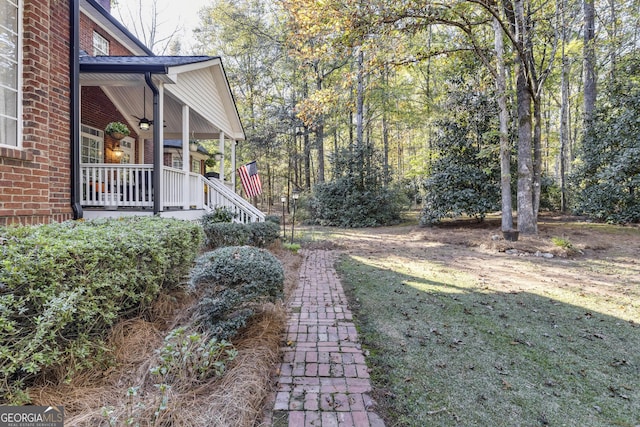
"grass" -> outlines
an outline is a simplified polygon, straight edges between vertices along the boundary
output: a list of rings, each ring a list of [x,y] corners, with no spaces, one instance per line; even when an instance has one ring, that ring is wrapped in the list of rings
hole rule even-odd
[[[494,285],[490,271],[481,276],[456,268],[454,263],[444,264],[405,250],[402,254],[378,252],[353,251],[342,256],[337,266],[350,299],[363,345],[368,350],[376,400],[388,426],[630,426],[640,425],[640,356],[640,308],[637,304],[604,292],[586,292],[578,287],[558,287],[546,280],[522,290]],[[539,269],[541,277],[545,275],[544,267],[532,266]],[[637,280],[629,284],[637,292]]]

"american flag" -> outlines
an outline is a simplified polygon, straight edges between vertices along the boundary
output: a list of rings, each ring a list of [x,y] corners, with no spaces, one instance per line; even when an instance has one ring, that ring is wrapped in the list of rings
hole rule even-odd
[[[262,191],[262,187],[260,179],[258,172],[256,160],[242,166],[237,170],[240,176],[243,189],[248,197],[253,197],[259,195]]]

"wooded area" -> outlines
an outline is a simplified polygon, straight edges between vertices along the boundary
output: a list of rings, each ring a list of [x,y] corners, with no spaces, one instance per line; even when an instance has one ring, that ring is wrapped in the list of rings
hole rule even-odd
[[[240,160],[258,160],[265,191],[260,206],[265,210],[278,209],[280,197],[295,191],[306,191],[309,216],[321,223],[346,226],[374,225],[393,221],[404,197],[424,203],[422,222],[427,225],[448,217],[464,214],[481,218],[489,212],[503,210],[502,230],[514,229],[511,208],[517,211],[517,227],[521,234],[536,234],[539,209],[550,209],[586,215],[598,220],[621,223],[640,221],[640,127],[636,118],[640,103],[638,88],[640,1],[550,0],[461,0],[448,2],[379,0],[345,2],[336,0],[215,0],[201,14],[201,26],[197,29],[198,53],[223,56],[249,141],[239,147]]]

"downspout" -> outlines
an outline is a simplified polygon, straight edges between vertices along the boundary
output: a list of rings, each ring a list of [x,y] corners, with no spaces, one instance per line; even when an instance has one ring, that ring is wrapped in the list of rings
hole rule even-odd
[[[71,205],[73,212],[73,218],[77,220],[83,218],[83,210],[80,203],[81,185],[80,180],[81,176],[80,169],[80,134],[79,130],[80,108],[79,47],[79,31],[80,13],[79,0],[71,0],[69,4],[70,10],[70,97],[71,104],[70,107],[70,115],[71,139],[70,154],[71,172],[70,176],[71,184]]]
[[[161,188],[162,161],[163,151],[163,143],[160,139],[160,127],[162,123],[157,124],[160,116],[159,105],[159,90],[152,81],[150,72],[145,72],[145,81],[152,91],[153,95],[153,168],[154,172],[153,177],[153,188],[154,204],[153,211],[154,215],[159,215],[161,211],[161,196],[160,192]]]

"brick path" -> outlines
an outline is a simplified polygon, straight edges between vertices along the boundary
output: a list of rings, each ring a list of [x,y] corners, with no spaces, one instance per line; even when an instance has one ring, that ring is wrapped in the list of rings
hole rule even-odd
[[[368,371],[342,286],[333,267],[333,256],[329,250],[302,251],[304,258],[301,268],[299,284],[288,306],[289,316],[286,339],[287,345],[283,350],[283,361],[280,367],[271,425],[296,427],[305,426],[328,426],[385,427],[382,419],[373,412],[374,403],[368,394],[371,389]]]

